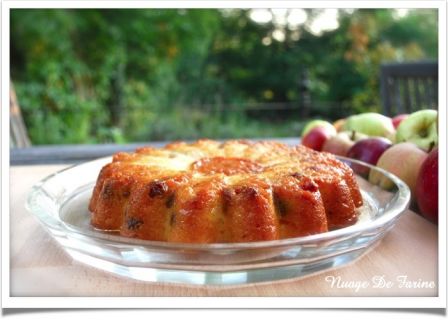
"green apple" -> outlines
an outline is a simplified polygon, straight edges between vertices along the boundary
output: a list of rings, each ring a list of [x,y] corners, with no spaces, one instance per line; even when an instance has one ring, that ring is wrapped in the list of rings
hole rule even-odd
[[[375,136],[388,138],[390,140],[394,141],[395,130],[391,119],[383,115],[376,113],[364,113],[348,117],[343,127],[343,131],[354,131],[359,132],[365,134],[369,136]]]
[[[396,134],[396,142],[404,142],[404,141],[413,143],[423,150],[428,152],[438,144],[438,137],[437,126],[438,112],[435,110],[426,109],[415,112],[411,114],[399,124]]]
[[[406,183],[409,187],[414,200],[415,200],[415,197],[418,175],[421,166],[428,156],[429,155],[414,144],[409,142],[402,142],[392,146],[383,153],[377,162],[376,166],[381,168],[395,175]],[[377,185],[385,189],[390,189],[394,186],[393,182],[382,174],[374,170],[371,170],[369,176],[369,180],[372,184]]]
[[[301,135],[302,138],[310,131],[314,128],[317,127],[325,127],[330,134],[331,136],[336,135],[336,130],[333,125],[330,122],[323,120],[316,119],[318,120],[313,120],[307,123],[307,124],[304,128]]]

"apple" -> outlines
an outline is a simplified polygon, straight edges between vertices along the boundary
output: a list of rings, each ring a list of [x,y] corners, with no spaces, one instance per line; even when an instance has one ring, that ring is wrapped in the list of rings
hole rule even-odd
[[[343,127],[343,131],[355,131],[360,132],[369,136],[375,136],[388,138],[390,140],[394,140],[395,130],[391,118],[385,116],[377,113],[364,113],[348,117]]]
[[[335,128],[334,127],[330,122],[322,120],[313,120],[308,123],[307,124],[304,128],[301,135],[302,138],[311,130],[316,127],[324,127],[333,135],[335,135],[337,133]]]
[[[416,191],[417,204],[422,215],[434,223],[438,224],[438,148],[436,148],[431,151],[426,159],[421,166],[418,173]]]
[[[378,160],[376,166],[386,170],[395,175],[406,183],[410,188],[413,200],[415,200],[416,194],[416,189],[419,169],[428,156],[428,154],[420,149],[415,144],[407,142],[399,143],[392,146],[386,150],[384,152]],[[373,184],[377,185],[385,189],[391,189],[394,185],[392,181],[380,173],[372,170],[369,175],[369,181]]]
[[[347,157],[358,160],[363,161],[370,164],[375,165],[382,154],[392,145],[391,141],[386,138],[382,137],[372,137],[370,138],[362,139],[357,142],[349,149],[347,153]],[[368,168],[359,166],[354,163],[353,168],[357,174],[368,175],[369,170]]]
[[[305,146],[317,151],[321,151],[324,144],[330,137],[334,135],[333,131],[327,127],[316,127],[312,129],[302,138],[301,144]]]
[[[327,152],[337,155],[342,156],[346,156],[348,151],[355,143],[355,142],[368,137],[368,136],[358,132],[354,131],[350,132],[347,131],[343,131],[334,136],[330,137],[324,144],[321,150]]]
[[[410,115],[407,114],[402,114],[398,115],[392,118],[392,122],[395,129],[397,129],[398,125],[405,119]]]
[[[343,131],[343,127],[346,121],[346,119],[344,118],[342,119],[340,119],[334,122],[333,125],[337,132],[341,132]]]
[[[399,124],[396,134],[396,142],[411,142],[415,144],[423,150],[429,152],[438,143],[437,122],[438,116],[438,112],[435,110],[426,109],[415,112],[411,114]]]

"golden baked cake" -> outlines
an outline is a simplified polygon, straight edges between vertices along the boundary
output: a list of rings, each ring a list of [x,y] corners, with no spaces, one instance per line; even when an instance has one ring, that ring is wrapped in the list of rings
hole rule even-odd
[[[119,153],[114,155],[112,162],[103,167],[97,180],[89,205],[92,226],[102,230],[117,231],[122,236],[159,241],[193,243],[221,243],[271,240],[312,235],[351,225],[357,221],[358,214],[356,209],[362,205],[362,197],[353,172],[349,167],[328,153],[317,152],[303,146],[290,147],[281,143],[264,141],[258,142],[234,140],[221,143],[213,140],[200,140],[193,143],[176,142],[159,149],[148,147],[137,149],[135,153]]]

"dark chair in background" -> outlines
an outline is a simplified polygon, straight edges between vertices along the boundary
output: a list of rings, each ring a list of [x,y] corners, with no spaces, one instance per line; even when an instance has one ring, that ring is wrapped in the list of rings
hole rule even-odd
[[[381,65],[380,79],[381,91],[381,95],[383,106],[383,114],[390,116],[405,113],[411,113],[418,110],[425,109],[438,109],[438,62],[416,62],[414,63],[393,63]]]

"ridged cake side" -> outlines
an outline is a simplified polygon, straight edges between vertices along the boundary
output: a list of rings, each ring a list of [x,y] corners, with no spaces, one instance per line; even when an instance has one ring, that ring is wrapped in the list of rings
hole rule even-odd
[[[102,169],[98,177],[89,206],[92,215],[91,224],[98,229],[118,231],[122,236],[159,241],[194,243],[244,242],[281,239],[315,234],[350,225],[357,221],[357,207],[362,206],[362,198],[352,170],[329,154],[316,152],[302,146],[293,148],[274,142],[229,141],[224,143],[210,140],[201,140],[190,144],[182,142],[173,143],[161,149],[142,148],[131,154],[119,153],[113,157],[113,161]]]

